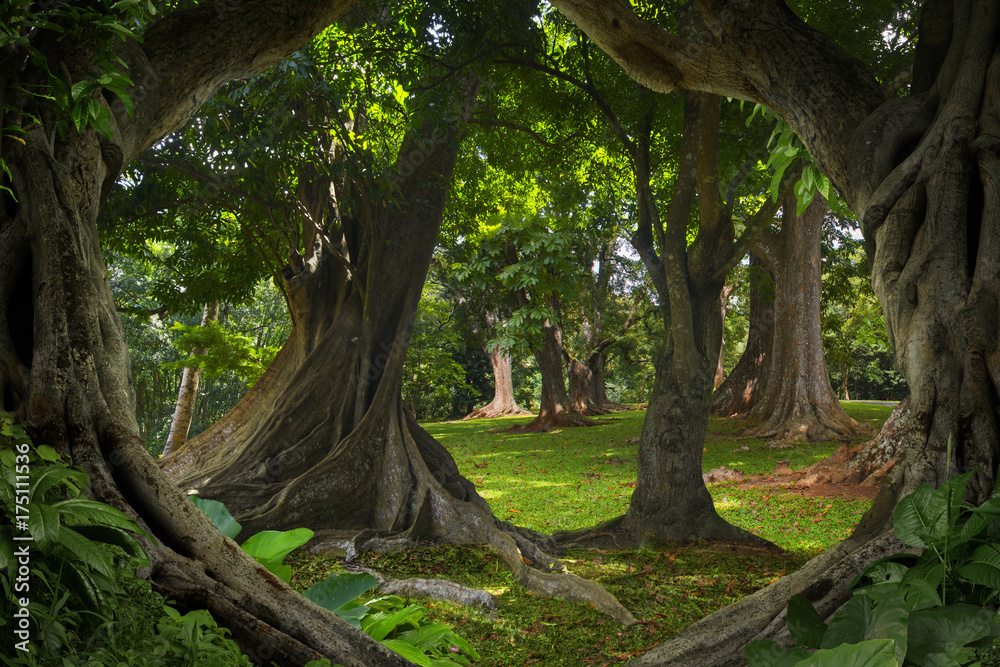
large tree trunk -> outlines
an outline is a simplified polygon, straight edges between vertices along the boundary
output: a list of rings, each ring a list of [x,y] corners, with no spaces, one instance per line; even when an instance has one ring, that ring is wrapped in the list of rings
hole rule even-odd
[[[873,77],[826,38],[793,16],[781,2],[725,3],[709,0],[700,4],[718,49],[683,49],[682,40],[640,20],[626,8],[587,0],[554,1],[640,79],[665,92],[682,85],[769,103],[794,128],[862,222],[874,287],[882,305],[897,364],[911,389],[911,423],[895,465],[870,510],[849,538],[808,563],[800,570],[688,628],[666,644],[636,660],[633,665],[701,664],[734,665],[743,663],[741,647],[749,640],[768,637],[788,640],[783,617],[789,596],[803,592],[826,619],[849,598],[848,584],[866,563],[902,548],[891,529],[891,514],[899,499],[924,481],[937,487],[951,475],[978,467],[968,486],[966,500],[979,503],[993,492],[1000,449],[1000,342],[997,337],[1000,272],[1000,170],[997,138],[1000,134],[1000,5],[993,0],[930,0],[922,10],[911,94],[885,101]]]
[[[494,378],[494,397],[489,403],[467,415],[464,419],[491,418],[506,416],[520,416],[532,414],[517,404],[514,394],[512,376],[512,359],[510,353],[502,350],[498,347],[494,347],[486,351],[492,366]]]
[[[783,441],[810,442],[850,438],[859,433],[862,427],[844,412],[831,387],[823,347],[821,324],[821,240],[823,220],[828,210],[826,202],[818,192],[813,201],[801,216],[795,214],[796,203],[794,197],[785,202],[780,235],[764,229],[754,243],[754,250],[775,279],[775,322],[768,381],[762,397],[749,413],[747,435],[772,438]]]
[[[548,318],[541,326],[541,334],[531,347],[541,378],[541,390],[539,415],[526,426],[514,428],[526,431],[542,431],[557,427],[575,427],[592,425],[591,421],[586,419],[578,412],[574,411],[567,392],[563,362],[564,358],[561,323]],[[549,298],[549,305],[553,313],[559,313],[558,296],[552,294]]]
[[[249,535],[267,529],[312,528],[319,546],[344,552],[406,548],[425,538],[456,544],[489,544],[499,552],[522,585],[537,593],[592,603],[626,624],[634,618],[599,585],[565,573],[565,567],[538,547],[551,543],[545,536],[500,523],[469,481],[462,477],[450,454],[406,413],[401,402],[403,364],[424,280],[432,258],[458,148],[458,134],[475,101],[478,85],[468,84],[459,100],[437,99],[427,109],[452,108],[450,117],[430,116],[402,141],[394,175],[400,203],[386,205],[371,200],[363,184],[351,184],[351,195],[360,217],[343,217],[335,228],[339,236],[324,242],[318,236],[305,244],[311,253],[293,257],[283,271],[293,322],[292,334],[262,378],[228,415],[161,461],[162,468],[184,489],[223,502]],[[310,207],[318,212],[331,204],[322,200],[328,187],[314,187],[320,198]],[[331,248],[345,248],[339,261]]]
[[[751,252],[750,257],[751,270],[755,267],[761,267],[761,277],[751,278],[752,286],[749,299],[749,330],[743,354],[729,375],[713,394],[710,403],[710,414],[725,417],[745,417],[765,393],[770,371],[770,358],[774,334],[774,291],[773,278],[767,270],[763,268],[758,257]]]
[[[162,454],[165,456],[186,442],[194,415],[201,375],[201,366],[186,366],[183,370],[174,413],[168,435]],[[205,305],[201,322],[202,327],[218,320],[219,303],[217,300]],[[203,355],[208,351],[198,348],[192,351],[192,355]]]
[[[591,353],[587,358],[585,363],[572,356],[568,356],[566,367],[569,383],[569,404],[572,411],[588,416],[604,415],[622,408],[620,404],[615,403],[608,399],[604,372],[606,357],[600,349]]]
[[[765,543],[762,539],[725,521],[718,515],[702,478],[702,456],[707,428],[708,408],[722,337],[719,297],[727,273],[742,254],[734,240],[733,210],[722,201],[718,186],[718,163],[720,100],[716,96],[685,93],[682,157],[665,221],[661,222],[651,184],[650,155],[652,120],[647,122],[643,136],[624,142],[630,148],[636,184],[639,224],[631,242],[646,267],[658,296],[665,327],[663,340],[655,358],[655,380],[640,439],[637,483],[626,514],[591,529],[553,535],[562,542],[604,546],[630,546],[644,543],[651,535],[673,540],[704,539]],[[700,227],[695,241],[688,247],[688,222],[696,191],[699,196]],[[769,219],[777,207],[759,210],[756,220]]]

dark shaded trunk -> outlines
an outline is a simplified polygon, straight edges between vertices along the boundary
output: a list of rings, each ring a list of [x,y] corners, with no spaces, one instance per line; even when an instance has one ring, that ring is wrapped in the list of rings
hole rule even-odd
[[[760,538],[723,520],[717,513],[702,476],[702,456],[707,428],[708,408],[722,337],[719,297],[726,275],[746,250],[734,241],[733,209],[720,199],[718,162],[720,103],[718,96],[684,93],[684,128],[681,158],[665,222],[661,221],[651,185],[650,152],[653,117],[647,117],[643,134],[636,139],[622,137],[631,154],[638,200],[638,228],[630,241],[646,266],[657,294],[665,326],[664,338],[654,360],[656,375],[639,442],[637,483],[626,514],[592,529],[553,535],[562,542],[607,546],[624,546],[644,543],[652,535],[674,540],[703,539],[764,543]],[[697,191],[701,223],[695,240],[689,247],[687,226]],[[747,225],[750,231],[772,216],[776,207],[763,207]]]
[[[200,366],[190,366],[183,369],[178,395],[173,416],[165,445],[162,454],[166,455],[186,442],[194,415],[200,382],[201,370]],[[219,302],[215,301],[205,305],[201,322],[201,326],[207,326],[209,322],[214,322],[218,320]],[[208,351],[198,348],[192,351],[192,355],[203,355]]]
[[[28,108],[38,120],[21,142],[4,141],[2,155],[11,172],[15,198],[0,194],[0,394],[3,409],[24,420],[36,445],[50,445],[86,471],[92,482],[87,494],[132,515],[153,539],[142,539],[150,560],[148,575],[156,589],[183,608],[207,608],[257,664],[301,665],[320,657],[349,666],[404,665],[406,661],[301,596],[221,535],[206,517],[158,469],[139,438],[125,337],[108,284],[95,223],[102,201],[125,163],[184,121],[224,80],[256,72],[303,44],[346,9],[346,3],[250,2],[242,3],[238,13],[222,12],[208,5],[175,12],[146,29],[143,45],[127,44],[121,49],[137,87],[132,92],[136,112],[131,118],[117,100],[111,104],[115,139],[108,140],[89,128],[78,134],[72,127],[61,140],[50,109]],[[61,61],[60,73],[77,81],[92,65],[69,58]],[[93,52],[88,46],[62,43],[77,59]],[[38,74],[38,68],[26,66],[21,75]],[[26,63],[10,57],[2,66]]]
[[[760,267],[760,276],[752,279],[753,285],[750,291],[749,304],[749,326],[747,341],[742,356],[729,375],[713,394],[710,403],[710,414],[723,417],[745,417],[765,393],[770,370],[769,358],[773,344],[774,328],[774,283],[769,271],[762,267],[759,259],[751,252],[750,257],[751,272],[756,267]]]
[[[749,413],[747,435],[772,438],[783,441],[810,442],[850,438],[861,432],[861,426],[844,412],[831,387],[823,346],[821,326],[821,238],[823,221],[829,207],[820,194],[816,193],[814,200],[801,216],[795,214],[795,198],[785,201],[782,226],[779,234],[764,229],[754,242],[754,250],[775,279],[775,323],[768,381],[759,401]]]
[[[493,369],[494,381],[494,395],[492,400],[484,406],[471,412],[463,419],[492,418],[506,416],[524,416],[532,414],[518,405],[514,395],[512,376],[512,359],[510,353],[495,347],[486,351]]]

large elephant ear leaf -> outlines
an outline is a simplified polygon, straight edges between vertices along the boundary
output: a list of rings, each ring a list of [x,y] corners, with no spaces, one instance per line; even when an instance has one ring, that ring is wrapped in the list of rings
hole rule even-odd
[[[193,495],[189,497],[194,503],[198,507],[211,519],[213,523],[223,534],[234,540],[243,528],[232,516],[224,504],[218,501],[210,499],[204,499]]]
[[[900,501],[893,514],[893,526],[898,538],[907,545],[919,548],[924,548],[935,542],[934,537],[947,521],[947,500],[941,495],[936,494],[929,484],[923,483],[913,492]]]
[[[287,554],[310,540],[314,534],[312,530],[305,528],[298,528],[290,531],[262,531],[247,539],[242,545],[243,550],[266,566],[272,563],[279,565]]]

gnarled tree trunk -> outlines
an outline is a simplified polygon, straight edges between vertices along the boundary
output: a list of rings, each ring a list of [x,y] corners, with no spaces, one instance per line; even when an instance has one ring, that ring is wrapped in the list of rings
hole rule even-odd
[[[406,413],[401,402],[403,364],[424,280],[432,258],[463,125],[475,101],[479,84],[465,84],[458,99],[436,99],[423,110],[424,120],[402,140],[393,176],[399,200],[389,204],[373,201],[360,182],[348,186],[358,214],[333,219],[328,187],[312,187],[312,220],[325,220],[326,240],[319,231],[305,241],[307,255],[294,254],[283,272],[293,323],[292,334],[262,378],[228,415],[161,461],[161,466],[181,488],[223,502],[248,533],[305,527],[315,530],[318,546],[349,553],[413,546],[420,539],[493,546],[510,566],[519,582],[535,592],[593,603],[621,621],[631,622],[633,617],[600,586],[564,572],[562,565],[538,547],[549,542],[544,536],[500,523],[469,481],[461,476],[450,454]],[[444,118],[430,109],[452,109]]]
[[[803,592],[826,619],[849,598],[848,584],[868,562],[902,549],[891,528],[891,513],[901,497],[925,481],[936,487],[953,474],[978,467],[967,488],[966,501],[981,502],[993,492],[1000,449],[1000,342],[997,337],[1000,276],[1000,58],[1000,6],[992,0],[930,0],[922,9],[911,94],[886,100],[873,76],[826,38],[793,15],[782,2],[765,0],[750,3],[707,0],[698,6],[716,40],[711,49],[684,48],[683,40],[641,20],[625,7],[588,0],[553,0],[556,4],[640,79],[663,92],[686,86],[769,103],[793,128],[861,220],[875,291],[881,301],[897,364],[911,389],[910,427],[895,463],[872,507],[850,537],[790,575],[694,625],[633,663],[637,665],[696,664],[741,665],[743,644],[758,638],[789,639],[783,618],[789,596]]]
[[[118,101],[113,104],[115,140],[108,140],[89,128],[80,133],[70,128],[60,140],[50,109],[31,109],[41,121],[19,142],[4,142],[3,157],[11,171],[14,197],[5,196],[0,212],[0,374],[2,408],[25,420],[36,445],[50,445],[85,469],[92,481],[88,494],[133,516],[154,538],[143,542],[150,559],[149,577],[157,589],[182,606],[208,608],[220,625],[230,628],[242,648],[258,663],[297,665],[323,657],[347,665],[403,665],[407,662],[292,590],[218,532],[208,519],[158,470],[139,438],[124,334],[109,288],[95,222],[103,197],[125,163],[181,123],[226,79],[258,71],[307,41],[345,9],[346,4],[280,3],[284,13],[275,14],[275,2],[246,2],[238,13],[218,13],[209,5],[175,13],[146,29],[143,45],[123,49],[134,82],[135,115],[131,119]],[[89,62],[66,58],[61,71],[74,78],[91,74]],[[74,58],[86,57],[90,50],[76,47]]]

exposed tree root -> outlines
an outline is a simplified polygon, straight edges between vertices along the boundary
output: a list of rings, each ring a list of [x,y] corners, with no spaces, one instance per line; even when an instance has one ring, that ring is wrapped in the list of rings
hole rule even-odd
[[[601,422],[589,419],[582,415],[568,412],[560,412],[553,415],[539,416],[527,424],[512,426],[504,432],[515,434],[547,432],[557,428],[568,428],[598,426]]]
[[[904,438],[909,428],[909,399],[907,398],[896,407],[875,438],[863,444],[852,447],[844,445],[829,458],[819,461],[808,468],[802,480],[803,484],[813,485],[822,484],[852,484],[864,486],[877,486],[891,470]]]
[[[769,541],[754,534],[726,522],[720,518],[714,521],[710,519],[703,521],[688,518],[680,525],[644,532],[630,529],[623,515],[591,527],[569,531],[557,531],[551,536],[560,549],[569,548],[596,549],[623,549],[636,548],[648,543],[652,539],[685,542],[701,540],[712,542],[733,543],[776,551],[782,550]]]
[[[520,407],[516,404],[511,407],[497,407],[492,402],[463,417],[462,421],[477,419],[487,419],[511,416],[528,416],[533,415],[533,413]]]

